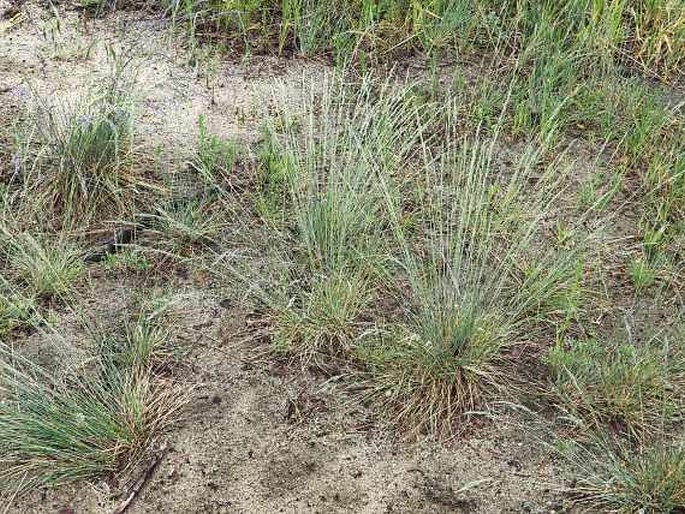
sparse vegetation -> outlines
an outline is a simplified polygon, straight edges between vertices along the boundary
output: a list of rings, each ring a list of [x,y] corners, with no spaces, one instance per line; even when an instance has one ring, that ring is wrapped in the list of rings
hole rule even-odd
[[[217,301],[233,323],[218,322],[222,340],[259,346],[304,382],[324,376],[351,403],[363,404],[401,438],[433,437],[439,444],[468,432],[476,416],[497,420],[503,409],[534,416],[551,444],[566,448],[559,463],[572,478],[571,497],[595,512],[675,513],[685,510],[685,461],[682,431],[685,389],[682,289],[685,230],[685,129],[681,83],[685,72],[685,6],[681,0],[446,1],[442,0],[175,0],[161,4],[175,29],[184,31],[193,87],[203,87],[201,99],[179,108],[180,91],[149,99],[138,117],[137,59],[105,44],[110,75],[70,97],[33,92],[8,110],[17,120],[0,129],[0,455],[0,488],[50,486],[131,470],[177,417],[188,396],[180,391],[175,374],[198,372],[181,362],[189,353],[170,347],[172,318],[136,302],[158,286]],[[251,74],[216,74],[201,62],[211,54],[213,68],[229,57],[274,53],[287,68],[293,56],[318,58],[314,73],[296,86],[296,98],[282,101],[274,84],[253,112],[221,88],[252,80]],[[42,33],[57,46],[65,7],[54,6]],[[116,17],[117,2],[83,0],[82,12]],[[185,327],[199,346],[213,337],[192,311]],[[169,145],[161,135],[172,117],[180,145]],[[288,406],[306,423],[305,392]],[[110,296],[93,292],[111,282],[121,286]],[[164,61],[164,80],[176,80],[172,63]],[[90,43],[83,59],[97,59],[99,50]],[[14,17],[0,31],[16,29],[23,19]]]

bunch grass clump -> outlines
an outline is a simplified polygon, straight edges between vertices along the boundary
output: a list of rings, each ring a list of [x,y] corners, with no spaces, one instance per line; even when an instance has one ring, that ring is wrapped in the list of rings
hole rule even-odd
[[[146,214],[143,218],[148,227],[148,236],[158,240],[155,244],[157,249],[172,257],[190,257],[194,252],[213,245],[223,225],[222,209],[218,202],[212,202],[202,198],[184,197],[172,198],[166,205],[157,205],[154,213]]]
[[[377,84],[368,76],[357,89],[345,84],[341,77],[333,77],[325,82],[321,91],[313,91],[302,107],[301,123],[287,113],[265,127],[265,141],[260,152],[259,186],[256,204],[272,245],[281,248],[279,269],[284,270],[279,287],[269,284],[250,286],[267,305],[272,313],[275,347],[316,361],[324,366],[326,356],[343,354],[352,346],[358,335],[362,312],[369,305],[375,285],[384,271],[386,257],[384,250],[386,236],[382,219],[383,201],[377,178],[379,174],[393,175],[416,149],[413,145],[421,131],[422,123],[406,87],[393,92],[391,83]],[[233,271],[232,275],[244,278],[248,275]]]
[[[486,405],[487,398],[515,387],[513,362],[508,355],[516,345],[534,336],[543,321],[558,309],[558,299],[575,284],[576,264],[586,240],[574,233],[579,243],[573,251],[544,247],[544,220],[552,213],[555,200],[563,189],[563,173],[535,175],[537,156],[528,151],[513,170],[498,169],[495,159],[496,142],[473,141],[466,139],[455,142],[425,164],[417,180],[426,202],[418,207],[418,220],[410,230],[405,226],[406,207],[397,203],[396,187],[385,181],[387,208],[398,254],[397,296],[402,309],[399,316],[379,338],[372,338],[360,348],[360,356],[370,369],[370,395],[388,410],[398,424],[407,427],[411,433],[452,434],[463,414]]]
[[[76,102],[59,104],[45,100],[40,102],[25,129],[18,134],[15,157],[18,169],[14,175],[15,188],[19,185],[23,196],[30,194],[32,198],[33,215],[44,225],[70,229],[87,226],[102,219],[103,214],[110,217],[123,216],[137,203],[142,189],[148,189],[150,183],[136,165],[134,157],[134,125],[132,91],[132,83],[129,72],[124,69],[118,70]]]
[[[0,345],[0,473],[4,485],[13,484],[26,487],[44,484],[55,485],[75,480],[95,477],[134,464],[145,449],[175,417],[183,403],[183,395],[156,376],[155,367],[168,339],[168,334],[148,317],[142,316],[121,338],[111,334],[97,338],[93,353],[86,361],[62,370],[45,369],[5,344]]]
[[[51,240],[45,235],[35,236],[27,232],[17,234],[5,233],[3,238],[4,250],[10,269],[25,286],[29,295],[37,297],[64,297],[84,275],[85,268],[80,250],[71,242],[62,238],[55,238]]]
[[[112,89],[101,91],[84,106],[59,118],[55,110],[48,117],[46,138],[57,161],[54,177],[48,185],[54,202],[67,216],[83,214],[83,208],[95,210],[107,203],[119,204],[123,201],[122,190],[126,182],[131,148],[132,124],[128,93],[113,85]]]
[[[596,441],[585,444],[574,444],[571,453],[571,462],[576,466],[578,477],[572,490],[581,504],[594,511],[627,513],[636,512],[675,513],[685,509],[685,450],[680,440],[644,442],[640,444],[632,444],[612,439],[606,436],[600,436]]]
[[[353,277],[342,275],[315,279],[308,289],[297,296],[302,305],[289,306],[275,313],[272,347],[275,351],[292,352],[294,348],[305,361],[315,360],[321,368],[335,363],[335,357],[344,359],[353,347],[359,335],[360,313],[369,306],[372,297],[369,285],[362,276]]]

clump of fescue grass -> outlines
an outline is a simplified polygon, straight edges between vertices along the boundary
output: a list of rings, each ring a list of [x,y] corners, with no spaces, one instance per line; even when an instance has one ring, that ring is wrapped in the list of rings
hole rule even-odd
[[[58,227],[83,227],[105,214],[112,217],[125,214],[136,203],[141,190],[150,185],[136,166],[133,157],[134,120],[133,115],[132,84],[127,70],[123,67],[113,73],[111,77],[72,105],[41,101],[32,116],[32,125],[19,134],[15,155],[18,165],[15,181],[41,205],[41,222],[50,221]]]
[[[163,353],[168,334],[148,316],[143,316],[121,337],[111,333],[97,337],[93,355],[85,362],[61,372],[46,369],[25,358],[6,345],[0,346],[0,443],[0,473],[4,484],[20,484],[25,487],[43,484],[55,485],[119,470],[127,461],[130,465],[175,417],[183,403],[184,395],[155,376],[154,367]]]
[[[613,440],[607,437],[601,437],[594,443],[589,443],[585,445],[573,444],[568,456],[578,472],[576,481],[571,491],[579,501],[593,511],[629,513],[639,512],[676,513],[685,509],[685,449],[680,441],[653,442],[639,445]]]
[[[553,213],[554,202],[563,189],[563,173],[536,175],[538,156],[532,145],[512,170],[498,170],[494,157],[497,148],[496,139],[488,143],[464,139],[427,161],[417,181],[424,194],[424,204],[418,207],[418,226],[411,230],[405,228],[406,208],[398,204],[394,186],[385,180],[387,208],[399,255],[398,303],[403,306],[400,317],[378,338],[372,338],[360,348],[359,357],[369,365],[371,397],[388,409],[394,420],[415,434],[425,432],[437,435],[449,435],[456,429],[462,414],[484,405],[484,399],[515,384],[509,352],[518,342],[530,339],[539,328],[539,322],[558,308],[557,297],[576,282],[576,263],[585,245],[581,237],[573,251],[544,248],[544,220]]]
[[[682,411],[685,406],[685,370],[683,350],[681,341],[652,341],[642,344],[627,342],[605,342],[589,339],[559,343],[548,352],[547,361],[552,377],[553,387],[562,408],[573,418],[581,418],[587,425],[601,429],[611,426],[627,433],[649,433],[665,424],[672,424],[682,420]]]
[[[121,193],[125,180],[130,158],[132,129],[131,111],[126,92],[115,88],[98,94],[84,106],[74,111],[60,116],[55,112],[48,113],[45,136],[57,161],[55,174],[46,186],[58,209],[62,209],[67,216],[83,214],[83,209],[96,209],[106,203],[120,204],[123,200]]]
[[[78,280],[83,277],[85,268],[80,250],[74,245],[60,237],[56,237],[51,240],[46,236],[34,236],[28,233],[12,234],[4,232],[2,239],[4,248],[3,252],[11,270],[26,286],[31,296],[43,297],[62,296],[68,293]]]
[[[260,182],[256,204],[267,230],[271,247],[281,248],[278,268],[286,270],[279,280],[280,284],[253,282],[254,273],[236,273],[235,267],[228,272],[239,277],[269,307],[276,347],[307,359],[315,359],[323,367],[327,356],[344,354],[352,345],[357,336],[356,325],[364,308],[369,304],[374,284],[385,265],[384,245],[385,236],[382,218],[383,201],[377,178],[379,174],[393,175],[407,162],[421,131],[422,122],[407,87],[399,87],[393,92],[393,83],[375,84],[368,77],[356,88],[344,83],[339,76],[325,81],[321,92],[313,91],[303,107],[304,114],[300,123],[281,123],[282,119],[291,119],[287,114],[265,128],[265,141],[260,152]]]
[[[210,202],[197,198],[177,198],[164,205],[157,206],[154,213],[146,215],[143,218],[148,226],[149,235],[158,241],[155,244],[156,249],[175,257],[189,257],[194,251],[209,247],[214,244],[215,240],[223,225],[222,210],[218,202]]]
[[[292,352],[294,347],[305,361],[312,360],[323,368],[334,362],[336,357],[344,358],[354,345],[359,334],[359,315],[371,302],[371,292],[364,278],[341,275],[315,278],[309,288],[298,295],[298,299],[303,305],[294,306],[290,305],[274,314],[272,344],[275,351]]]

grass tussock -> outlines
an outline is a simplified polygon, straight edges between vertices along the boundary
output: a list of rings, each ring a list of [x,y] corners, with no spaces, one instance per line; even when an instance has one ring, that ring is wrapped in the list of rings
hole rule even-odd
[[[371,395],[392,412],[397,422],[415,432],[449,434],[455,429],[462,414],[481,407],[488,396],[514,385],[512,363],[508,355],[513,347],[533,336],[541,321],[557,309],[557,301],[575,280],[575,262],[581,254],[581,244],[573,251],[548,251],[541,247],[543,220],[551,212],[553,202],[564,186],[559,177],[538,176],[530,188],[536,158],[529,154],[514,171],[499,169],[494,157],[496,142],[460,141],[457,150],[449,148],[422,169],[419,180],[425,203],[409,213],[394,201],[398,197],[387,190],[388,211],[398,250],[397,302],[404,307],[398,320],[392,323],[379,340],[362,345],[360,356],[369,365],[371,377]],[[418,218],[408,229],[404,220],[413,214]]]
[[[59,240],[48,241],[45,236],[35,237],[27,232],[19,234],[5,234],[3,241],[6,256],[10,269],[25,286],[25,293],[33,296],[46,298],[64,296],[73,288],[77,281],[83,277],[85,269],[80,249],[73,245],[69,241]]]
[[[278,284],[260,282],[249,287],[271,310],[277,350],[289,350],[322,363],[321,355],[339,355],[349,348],[358,333],[363,311],[370,301],[376,276],[383,274],[385,237],[382,222],[382,194],[377,177],[381,174],[393,175],[413,151],[412,142],[417,140],[422,124],[416,108],[404,91],[394,92],[390,82],[377,87],[368,80],[357,90],[347,87],[340,79],[331,78],[320,93],[313,90],[304,107],[306,114],[302,123],[288,123],[288,113],[266,127],[265,140],[260,151],[259,184],[255,204],[271,242],[278,242],[279,254],[276,258],[280,277],[275,278]],[[255,280],[253,273],[242,272],[234,266],[228,272],[243,282]]]
[[[71,230],[91,224],[106,214],[109,218],[129,214],[139,198],[141,190],[149,189],[152,185],[136,164],[132,83],[129,70],[122,68],[78,100],[54,105],[46,100],[39,100],[37,109],[31,113],[31,121],[17,131],[14,159],[16,169],[12,176],[15,203],[28,195],[33,197],[32,202],[25,202],[23,210],[25,215],[38,219],[43,226],[50,222],[58,227],[62,226]],[[51,213],[46,220],[45,212]]]
[[[328,359],[347,354],[354,345],[359,333],[359,315],[371,302],[371,293],[368,283],[362,277],[331,276],[316,280],[309,289],[301,294],[302,305],[297,308],[289,307],[276,312],[274,318],[273,348],[277,351],[291,352],[295,349],[304,360],[318,359],[320,363],[323,354]]]
[[[100,93],[80,108],[58,117],[51,111],[43,138],[48,141],[56,160],[55,178],[45,184],[46,192],[57,207],[67,216],[81,214],[84,207],[95,210],[108,202],[118,204],[122,203],[121,191],[126,172],[130,165],[127,161],[130,157],[132,131],[130,106],[126,104],[126,93],[115,89]]]
[[[0,368],[2,372],[0,386],[0,448],[3,456],[0,460],[0,474],[7,483],[20,483],[25,487],[40,484],[57,484],[101,475],[135,462],[135,458],[174,420],[183,402],[183,394],[165,384],[154,372],[158,357],[163,354],[168,335],[160,325],[143,315],[123,336],[109,335],[98,338],[89,359],[62,372],[46,369],[27,359],[5,344],[0,347]]]
[[[172,199],[165,205],[157,206],[154,213],[147,214],[142,217],[148,227],[148,237],[155,240],[155,248],[164,254],[176,258],[190,257],[195,252],[212,246],[224,223],[224,219],[222,215],[222,206],[218,203],[196,198],[181,198]]]

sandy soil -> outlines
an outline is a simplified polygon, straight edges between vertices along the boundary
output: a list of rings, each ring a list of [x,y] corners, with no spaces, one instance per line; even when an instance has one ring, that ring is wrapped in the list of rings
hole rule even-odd
[[[559,469],[531,436],[517,428],[515,419],[502,418],[451,444],[398,441],[368,409],[324,379],[261,358],[253,340],[244,338],[245,315],[222,307],[219,293],[199,290],[190,283],[173,284],[173,316],[178,324],[178,342],[192,348],[182,379],[197,389],[182,421],[156,444],[167,449],[156,469],[127,512],[133,513],[334,512],[431,512],[564,512]],[[117,479],[34,492],[12,504],[9,513],[112,513],[145,465]],[[129,279],[100,281],[97,285],[102,302],[93,309],[104,309],[119,298],[119,311],[125,310],[121,300],[135,283]]]
[[[525,431],[515,430],[517,420],[502,418],[451,444],[397,441],[364,405],[319,377],[255,358],[255,342],[244,338],[245,313],[220,307],[221,293],[197,286],[190,280],[169,279],[180,327],[178,337],[191,348],[182,378],[197,391],[182,421],[157,444],[167,449],[149,480],[128,509],[128,513],[341,512],[392,513],[439,512],[564,512],[562,469]],[[140,143],[167,156],[169,162],[180,162],[196,137],[198,116],[205,115],[211,132],[245,141],[256,140],[261,119],[283,102],[296,102],[303,93],[303,83],[322,75],[326,65],[310,61],[257,58],[241,64],[218,62],[194,70],[188,54],[160,15],[140,12],[115,13],[101,20],[84,21],[76,11],[59,8],[60,31],[52,13],[37,3],[25,3],[17,8],[26,15],[23,23],[0,32],[0,109],[10,119],[31,103],[34,93],[53,102],[72,102],[111,69],[108,54],[135,55]],[[121,501],[131,476],[51,490],[36,491],[8,506],[8,513],[110,513]],[[110,300],[131,293],[135,280],[111,278],[95,281],[99,308],[107,310]],[[16,12],[6,0],[0,0],[0,11]]]

